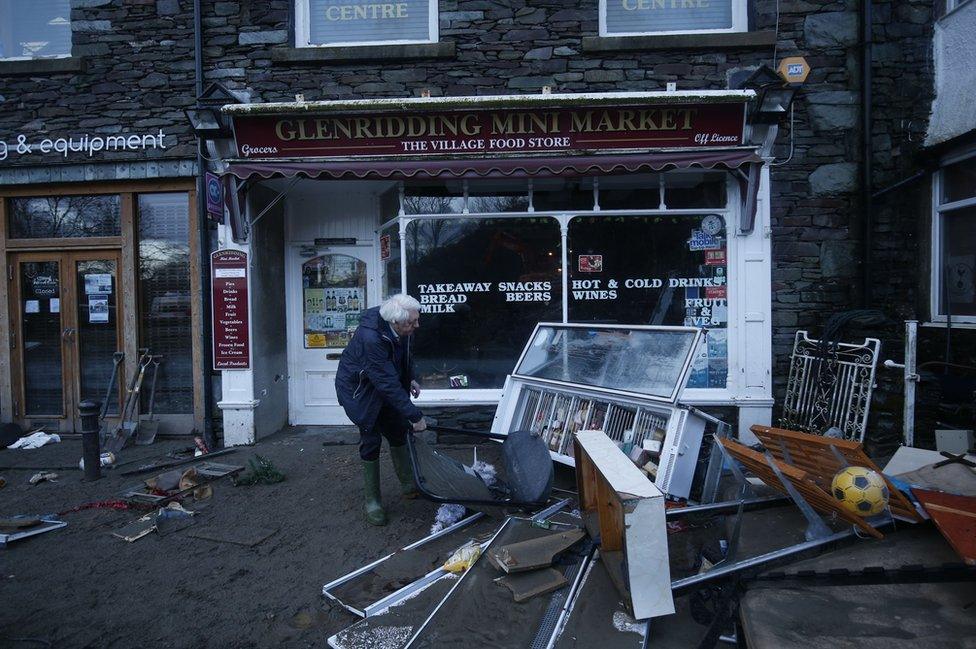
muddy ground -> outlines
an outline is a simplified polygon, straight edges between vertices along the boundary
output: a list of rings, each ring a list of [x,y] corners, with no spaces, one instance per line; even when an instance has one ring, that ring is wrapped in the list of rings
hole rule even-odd
[[[130,544],[111,533],[139,516],[140,512],[94,509],[63,514],[68,527],[12,543],[0,555],[0,647],[190,647],[194,648],[324,647],[329,636],[358,619],[339,606],[332,606],[320,595],[324,583],[427,535],[438,505],[422,500],[402,501],[385,446],[382,461],[384,499],[391,522],[384,528],[366,526],[361,512],[362,480],[356,445],[335,445],[335,436],[322,429],[291,429],[213,461],[241,465],[258,454],[270,460],[288,479],[275,485],[234,486],[228,478],[214,483],[212,498],[187,506],[201,510],[191,527],[163,536],[153,533]],[[0,490],[0,517],[64,511],[87,502],[117,498],[121,491],[156,473],[126,478],[118,474],[131,466],[109,472],[96,483],[83,482],[81,470],[57,470],[59,481],[28,485],[33,470],[0,469],[8,484]],[[81,441],[68,440],[32,451],[0,450],[0,467],[76,465],[81,455]],[[219,536],[259,529],[275,530],[272,536],[252,547],[190,537],[191,533],[204,531]],[[187,445],[186,441],[167,441],[126,450],[119,461],[158,455]]]

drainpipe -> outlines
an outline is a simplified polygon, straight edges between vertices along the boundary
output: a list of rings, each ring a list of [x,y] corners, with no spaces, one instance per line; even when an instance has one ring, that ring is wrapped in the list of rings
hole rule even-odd
[[[871,259],[873,226],[872,181],[873,172],[872,163],[872,21],[872,0],[864,0],[861,4],[861,56],[862,62],[861,93],[862,162],[861,167],[860,200],[862,211],[862,275],[861,308],[869,308],[871,301],[872,264]]]
[[[210,367],[211,350],[210,273],[210,242],[206,200],[206,188],[205,181],[206,163],[203,153],[204,141],[197,135],[197,210],[198,240],[201,295],[200,310],[201,319],[200,346],[202,355],[203,379],[203,434],[205,442],[210,449],[216,449],[216,441],[213,430],[212,385],[212,373]],[[202,37],[201,0],[193,0],[195,79],[195,96],[197,105],[203,93],[203,62]]]

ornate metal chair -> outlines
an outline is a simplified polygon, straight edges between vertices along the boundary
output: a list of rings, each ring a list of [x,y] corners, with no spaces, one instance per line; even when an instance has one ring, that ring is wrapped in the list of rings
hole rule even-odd
[[[807,331],[796,331],[793,351],[791,357],[786,394],[780,426],[787,429],[823,435],[829,428],[836,427],[842,431],[845,439],[863,442],[870,406],[881,342],[874,338],[866,338],[861,344],[841,343],[827,343],[809,338]]]

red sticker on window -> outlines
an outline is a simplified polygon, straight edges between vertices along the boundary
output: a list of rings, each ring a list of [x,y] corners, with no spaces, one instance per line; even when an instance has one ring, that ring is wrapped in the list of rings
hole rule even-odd
[[[717,250],[705,250],[705,265],[722,266],[726,265],[726,253],[725,249],[721,249]]]
[[[705,295],[706,299],[727,299],[727,286],[719,286],[717,287],[704,287]]]
[[[578,259],[578,266],[579,272],[591,273],[602,272],[603,268],[603,255],[580,255]]]

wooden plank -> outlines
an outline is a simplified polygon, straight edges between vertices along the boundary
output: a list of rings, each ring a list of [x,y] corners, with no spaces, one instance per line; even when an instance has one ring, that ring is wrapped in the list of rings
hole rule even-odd
[[[190,178],[183,180],[149,179],[142,181],[130,181],[126,182],[112,181],[105,181],[89,182],[82,185],[75,183],[43,184],[8,186],[0,187],[0,196],[17,197],[73,195],[83,194],[88,195],[112,193],[133,192],[190,191],[195,185],[195,179]]]
[[[119,248],[123,241],[122,237],[105,236],[99,237],[51,238],[10,239],[7,243],[7,248],[12,249],[49,250],[86,249],[104,249]]]
[[[120,376],[119,392],[123,404],[126,397],[126,391],[130,378],[135,376],[138,368],[139,342],[142,338],[138,323],[138,272],[136,252],[138,243],[137,230],[135,222],[135,196],[130,193],[123,193],[121,197],[120,209],[123,238],[127,243],[121,248],[121,260],[119,274],[120,296],[122,316],[120,323],[123,334],[123,342],[121,350],[125,355],[119,370]],[[138,417],[140,404],[136,403],[133,416]],[[121,420],[117,417],[112,423]]]
[[[622,518],[622,510],[617,493],[612,491],[605,480],[599,480],[597,488],[601,546],[606,551],[622,551],[624,546]]]
[[[6,250],[7,230],[6,199],[0,195],[0,258],[4,275],[4,280],[0,289],[0,323],[6,323],[8,326],[0,326],[0,403],[7,406],[0,409],[0,421],[5,423],[13,421],[14,413],[14,391],[12,377],[12,366],[11,357],[15,351],[11,346],[11,333],[14,329],[14,323],[12,319],[12,309],[13,299],[12,290],[15,279],[7,279],[8,269],[12,261]]]
[[[813,508],[824,514],[834,514],[876,538],[884,538],[881,533],[862,519],[842,508],[831,495],[815,483],[805,471],[774,459],[776,466]],[[787,495],[787,491],[769,465],[764,455],[732,440],[716,438],[732,456],[769,486]]]
[[[190,288],[191,296],[191,319],[193,402],[192,428],[202,434],[205,427],[204,381],[211,381],[210,362],[204,357],[203,342],[204,313],[201,309],[208,309],[210,304],[202,305],[203,286],[200,271],[202,255],[209,253],[200,250],[197,192],[194,185],[188,190],[189,211]]]
[[[923,489],[913,488],[913,492],[919,500],[939,530],[955,551],[969,565],[976,565],[976,497],[964,496]]]
[[[832,447],[840,454],[849,465],[867,468],[876,472],[884,479],[889,491],[889,506],[893,515],[901,519],[913,522],[920,522],[921,518],[915,508],[885,475],[882,470],[867,457],[860,443],[848,440],[831,438],[783,429],[755,425],[750,428],[771,454],[779,461],[792,464],[808,472],[811,479],[825,489],[829,491],[833,478],[845,465],[833,454]],[[783,450],[785,445],[790,459]]]

